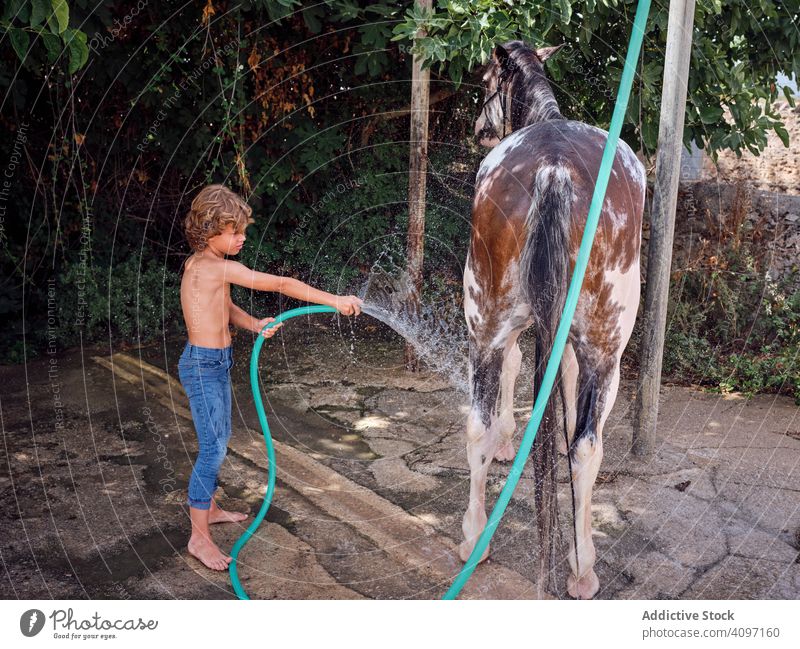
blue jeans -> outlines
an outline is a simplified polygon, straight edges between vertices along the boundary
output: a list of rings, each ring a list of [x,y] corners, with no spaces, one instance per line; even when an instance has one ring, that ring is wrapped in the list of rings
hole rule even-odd
[[[179,378],[188,397],[199,446],[199,452],[190,478],[188,492],[188,506],[208,511],[214,492],[218,485],[217,476],[227,452],[227,448],[231,435],[231,392],[230,369],[233,365],[232,346],[224,348],[212,348],[197,346],[187,342],[178,364]]]

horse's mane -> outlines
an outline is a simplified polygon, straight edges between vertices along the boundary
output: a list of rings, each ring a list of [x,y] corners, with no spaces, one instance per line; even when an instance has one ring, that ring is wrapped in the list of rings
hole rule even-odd
[[[543,66],[535,51],[521,40],[506,42],[503,47],[509,55],[505,67],[513,72],[511,112],[512,126],[515,130],[532,122],[554,119],[565,119],[561,114],[550,84],[545,74]]]

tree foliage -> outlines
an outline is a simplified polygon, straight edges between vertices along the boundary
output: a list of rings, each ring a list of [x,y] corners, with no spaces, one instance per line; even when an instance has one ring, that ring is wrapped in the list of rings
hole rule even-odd
[[[206,182],[225,182],[248,197],[256,216],[242,260],[258,268],[301,275],[336,291],[369,267],[384,246],[401,244],[406,217],[408,116],[412,47],[432,69],[428,222],[448,260],[437,272],[456,275],[467,234],[472,171],[484,152],[473,145],[472,126],[482,93],[476,73],[495,43],[518,38],[535,45],[570,43],[545,64],[564,114],[603,127],[609,123],[635,8],[633,0],[518,2],[485,0],[438,2],[430,13],[419,13],[410,2],[332,0],[306,4],[295,0],[206,0],[202,3],[146,0],[8,0],[0,17],[0,74],[3,159],[16,161],[0,206],[4,210],[0,238],[4,283],[0,296],[0,311],[19,323],[24,293],[27,313],[46,313],[48,277],[61,280],[60,300],[77,300],[75,274],[98,274],[96,312],[111,304],[101,293],[135,301],[138,287],[115,293],[115,268],[129,281],[145,278],[150,291],[160,267],[165,297],[188,250],[182,235],[182,218],[195,191]],[[777,71],[800,72],[797,21],[799,0],[742,2],[698,1],[685,135],[713,150],[760,150],[770,129],[786,137],[769,103],[782,92],[773,82]],[[654,2],[623,138],[651,153],[656,142],[668,4]],[[139,331],[159,332],[180,319],[153,312]],[[20,324],[3,330],[3,348],[22,350],[23,331]],[[111,334],[128,335],[131,330],[111,320]],[[35,319],[26,318],[27,335],[40,335]],[[730,109],[734,121],[725,122],[722,108]],[[83,338],[110,333],[99,329]]]
[[[67,0],[9,0],[5,5],[0,22],[0,27],[7,35],[13,49],[22,63],[30,57],[37,59],[44,57],[49,64],[55,63],[62,55],[68,59],[68,71],[72,74],[86,63],[89,55],[85,33],[79,29],[69,28],[70,16]]]
[[[560,107],[575,119],[609,125],[638,0],[553,0],[546,2],[511,3],[500,0],[440,0],[433,10],[408,9],[404,21],[394,28],[395,39],[414,40],[414,53],[459,85],[465,73],[487,62],[494,44],[518,38],[537,46],[569,44],[546,65],[556,85]],[[778,89],[775,80],[778,72],[794,73],[800,80],[800,0],[731,0],[697,0],[684,134],[686,147],[694,140],[715,158],[720,149],[758,153],[766,147],[768,131],[774,130],[788,148],[788,135],[772,103],[783,93],[793,107],[795,101],[787,86]],[[656,149],[667,32],[669,1],[652,3],[639,69],[625,120],[637,127],[625,133],[629,139],[638,138],[647,150]],[[730,120],[725,120],[724,109],[730,112]],[[424,30],[425,36],[415,38],[419,30]]]

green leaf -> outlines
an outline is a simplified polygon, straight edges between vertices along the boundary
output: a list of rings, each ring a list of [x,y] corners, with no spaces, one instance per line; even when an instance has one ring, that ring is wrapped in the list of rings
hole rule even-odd
[[[724,111],[721,107],[707,106],[698,109],[702,123],[711,124],[717,123],[722,116]]]
[[[27,32],[18,28],[11,27],[9,30],[9,34],[12,45],[20,61],[24,62],[29,45],[29,36]]]
[[[367,63],[366,56],[362,55],[362,56],[357,57],[356,62],[354,68],[354,74],[357,76],[364,74],[367,70]]]
[[[789,135],[785,128],[779,124],[775,123],[774,128],[775,132],[781,140],[784,145],[788,149],[790,141]]]
[[[561,13],[561,19],[562,23],[567,24],[570,22],[572,11],[571,0],[559,0],[559,2]]]
[[[49,63],[54,63],[58,58],[62,50],[61,41],[59,37],[43,30],[39,32],[39,37],[43,40],[47,53],[47,59]]]
[[[379,5],[370,5],[365,8],[365,13],[369,12],[374,13],[386,17],[395,15],[401,8],[395,6]]]
[[[32,0],[31,7],[30,26],[34,27],[44,22],[51,11],[51,4],[50,0]]]
[[[455,82],[455,88],[458,89],[461,83],[463,74],[463,70],[461,60],[460,58],[453,61],[450,66],[449,71],[451,79]]]
[[[792,90],[788,85],[783,85],[783,92],[788,102],[791,107],[795,107],[795,101]]]
[[[69,9],[66,0],[52,0],[52,6],[53,14],[57,22],[58,30],[57,34],[61,34],[68,28],[69,18]]]
[[[647,120],[643,122],[642,131],[642,137],[645,144],[648,149],[655,150],[658,140],[658,123],[654,120]]]
[[[372,77],[375,77],[379,75],[381,67],[380,62],[377,56],[372,55],[368,57],[368,64],[367,62],[369,72]]]
[[[30,14],[30,5],[24,0],[12,0],[6,3],[2,17],[4,22],[10,22],[15,19],[20,21],[23,23],[28,23]]]
[[[311,33],[318,34],[322,31],[322,24],[321,20],[324,16],[324,11],[322,7],[318,6],[307,8],[302,12],[305,24]]]
[[[88,59],[88,51],[86,34],[78,30],[67,28],[61,36],[69,52],[69,64],[68,70],[71,75],[85,64]]]

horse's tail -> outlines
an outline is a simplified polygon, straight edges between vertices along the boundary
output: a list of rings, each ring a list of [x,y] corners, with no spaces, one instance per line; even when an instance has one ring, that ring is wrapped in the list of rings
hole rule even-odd
[[[569,234],[573,196],[573,184],[568,168],[555,164],[545,164],[538,169],[534,182],[532,201],[526,218],[527,234],[520,260],[521,284],[523,295],[532,309],[534,321],[536,353],[536,369],[534,375],[534,394],[539,394],[560,318],[563,312],[569,282]],[[533,446],[536,514],[540,542],[539,587],[551,591],[552,574],[556,564],[555,535],[558,529],[558,519],[556,489],[556,442],[557,418],[553,396],[549,399]]]

